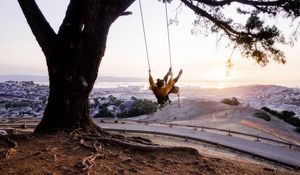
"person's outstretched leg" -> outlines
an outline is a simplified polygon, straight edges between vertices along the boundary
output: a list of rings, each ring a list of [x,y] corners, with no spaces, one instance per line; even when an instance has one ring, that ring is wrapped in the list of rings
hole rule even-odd
[[[174,83],[176,83],[182,74],[183,72],[184,71],[180,70],[177,76],[174,80]]]
[[[170,67],[169,70],[166,75],[165,75],[163,80],[166,82],[168,81],[168,78],[172,71],[172,69]]]

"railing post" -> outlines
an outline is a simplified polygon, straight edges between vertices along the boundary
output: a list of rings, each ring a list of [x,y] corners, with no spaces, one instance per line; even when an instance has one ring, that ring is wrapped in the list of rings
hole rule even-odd
[[[187,136],[185,136],[185,141],[188,141]]]
[[[23,129],[27,129],[27,126],[25,122],[22,126]]]
[[[231,130],[229,128],[228,132],[228,136],[233,136],[231,134]]]
[[[258,133],[255,141],[257,142],[260,142],[259,134]]]

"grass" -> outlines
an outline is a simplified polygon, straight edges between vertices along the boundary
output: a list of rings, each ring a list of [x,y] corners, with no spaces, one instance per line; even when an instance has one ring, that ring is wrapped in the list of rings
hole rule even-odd
[[[254,117],[260,118],[266,121],[270,121],[271,119],[271,118],[267,113],[263,112],[258,112],[254,114]]]

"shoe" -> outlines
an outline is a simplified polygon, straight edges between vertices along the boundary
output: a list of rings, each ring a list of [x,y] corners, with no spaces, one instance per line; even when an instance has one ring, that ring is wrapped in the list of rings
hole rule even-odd
[[[183,72],[182,68],[179,72],[178,76],[181,76]]]

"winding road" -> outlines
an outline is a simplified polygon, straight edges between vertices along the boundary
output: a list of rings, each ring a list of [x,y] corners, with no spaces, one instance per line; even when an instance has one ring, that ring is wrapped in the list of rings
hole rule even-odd
[[[143,133],[163,135],[179,137],[186,139],[204,142],[213,144],[233,150],[245,153],[250,155],[268,160],[283,165],[299,169],[300,165],[300,149],[291,149],[287,146],[277,145],[271,144],[253,140],[247,140],[242,138],[221,134],[191,129],[193,128],[170,127],[166,125],[148,125],[136,123],[125,123],[98,123],[104,130],[113,131],[130,132]]]

